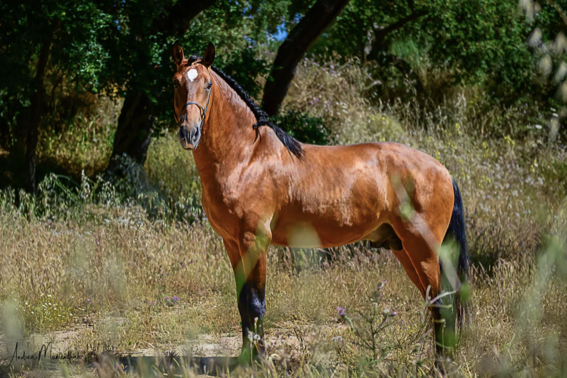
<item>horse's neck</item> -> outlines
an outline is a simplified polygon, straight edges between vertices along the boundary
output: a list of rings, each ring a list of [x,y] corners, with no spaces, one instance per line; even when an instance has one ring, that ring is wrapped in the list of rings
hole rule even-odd
[[[218,170],[229,172],[237,165],[248,160],[253,150],[256,132],[252,127],[256,120],[252,112],[236,92],[221,78],[213,72],[214,87],[210,102],[209,113],[206,119],[200,145],[193,152],[197,167],[204,185],[210,184],[207,180],[218,180]]]

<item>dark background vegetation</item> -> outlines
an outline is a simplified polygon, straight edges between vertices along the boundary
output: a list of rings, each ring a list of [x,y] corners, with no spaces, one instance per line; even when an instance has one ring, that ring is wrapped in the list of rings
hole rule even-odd
[[[333,58],[339,63],[355,59],[378,84],[365,94],[373,103],[412,100],[422,104],[422,110],[433,109],[459,90],[473,89],[482,98],[485,110],[524,104],[528,109],[523,116],[535,123],[544,123],[555,113],[559,121],[564,119],[562,86],[565,73],[565,2],[551,0],[524,6],[513,1],[493,0],[410,0],[399,2],[368,0],[285,0],[261,1],[203,0],[127,1],[2,1],[0,12],[0,64],[5,72],[0,78],[0,109],[1,186],[23,187],[34,193],[42,177],[50,171],[77,177],[77,170],[72,171],[56,158],[39,157],[38,146],[45,140],[75,127],[78,119],[91,117],[101,96],[122,101],[119,114],[105,143],[112,144],[112,151],[106,162],[89,171],[91,175],[115,171],[116,157],[126,155],[143,165],[151,141],[173,126],[170,80],[172,70],[170,47],[177,38],[189,53],[200,53],[210,40],[218,47],[216,65],[234,77],[273,116],[277,115],[283,126],[304,142],[331,143],[328,131],[312,129],[317,120],[305,123],[306,110],[290,109],[278,115],[299,61],[308,56],[321,63]],[[491,127],[482,131],[504,136],[496,120]],[[528,131],[518,124],[518,133]]]

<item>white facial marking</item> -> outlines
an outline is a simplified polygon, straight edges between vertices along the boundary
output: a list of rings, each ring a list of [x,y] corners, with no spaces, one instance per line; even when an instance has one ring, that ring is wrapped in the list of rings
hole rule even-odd
[[[192,82],[198,75],[198,71],[196,69],[193,69],[189,70],[187,75],[188,79]]]

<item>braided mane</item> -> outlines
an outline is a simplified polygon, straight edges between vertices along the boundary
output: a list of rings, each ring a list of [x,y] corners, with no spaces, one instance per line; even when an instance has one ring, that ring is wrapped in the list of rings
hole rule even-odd
[[[250,109],[254,115],[257,121],[252,127],[256,130],[262,126],[268,126],[273,129],[276,135],[289,152],[301,160],[304,154],[304,151],[300,143],[276,125],[270,121],[268,115],[263,111],[237,82],[229,76],[216,67],[212,66],[213,71],[223,79],[241,98]],[[188,60],[188,64],[191,64],[201,58],[197,56],[191,56]]]

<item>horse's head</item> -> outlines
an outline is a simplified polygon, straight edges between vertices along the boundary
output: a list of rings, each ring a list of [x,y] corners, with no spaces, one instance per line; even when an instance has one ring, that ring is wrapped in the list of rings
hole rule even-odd
[[[197,148],[202,134],[202,130],[210,100],[212,80],[209,70],[213,63],[215,55],[215,48],[210,42],[201,60],[191,60],[185,59],[183,49],[176,41],[173,47],[173,60],[178,68],[173,76],[174,94],[174,109],[176,120],[180,126],[179,135],[182,147],[191,150]]]

